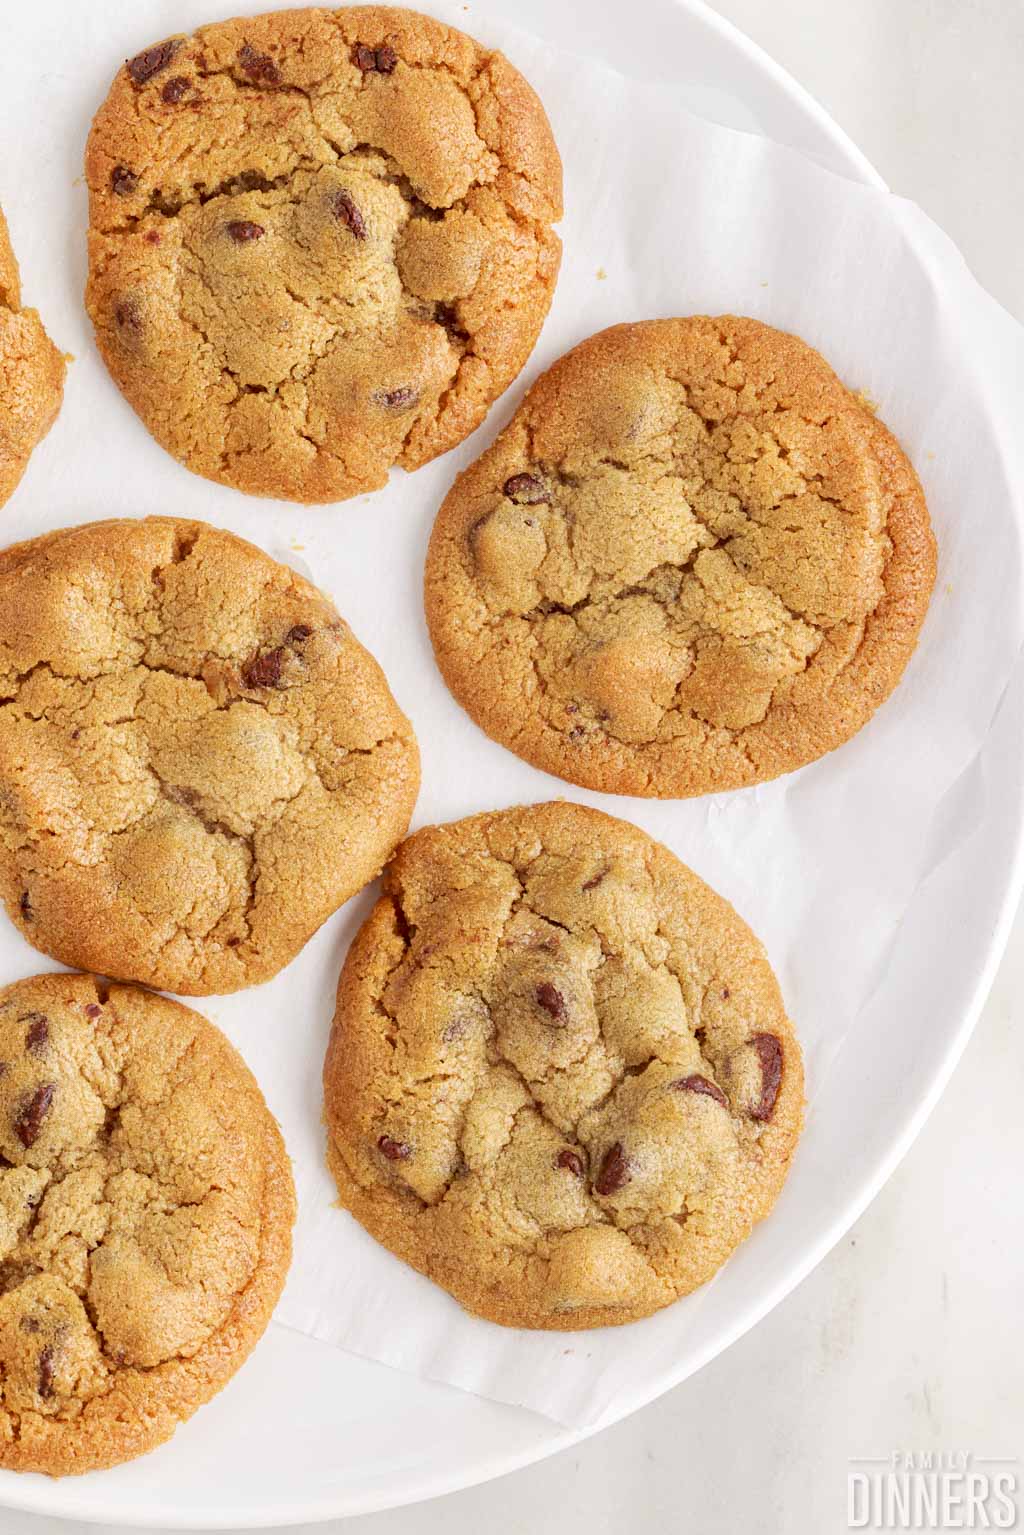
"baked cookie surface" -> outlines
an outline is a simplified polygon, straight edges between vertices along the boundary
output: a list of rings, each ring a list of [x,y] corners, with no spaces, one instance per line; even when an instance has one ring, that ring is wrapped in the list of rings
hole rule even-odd
[[[283,11],[215,24],[147,49],[123,66],[93,124],[86,155],[90,210],[88,306],[101,352],[115,381],[161,445],[195,472],[254,494],[314,503],[340,500],[384,485],[391,465],[414,469],[462,441],[524,366],[550,305],[561,251],[550,224],[561,215],[561,165],[544,110],[531,88],[503,56],[412,10],[371,7]]]
[[[62,404],[65,370],[65,357],[51,342],[35,309],[22,309],[19,270],[10,242],[6,221],[0,209],[0,507],[8,500],[20,481],[34,448],[50,429]]]
[[[385,873],[384,894],[353,943],[343,969],[324,1073],[329,1162],[343,1203],[378,1241],[451,1292],[467,1309],[507,1326],[571,1329],[627,1322],[649,1314],[705,1282],[771,1207],[784,1181],[802,1122],[801,1053],[762,947],[729,905],[639,829],[580,806],[561,802],[482,815],[420,831],[401,846]]]
[[[378,871],[408,826],[420,779],[416,741],[379,668],[324,596],[300,576],[248,543],[199,522],[153,518],[96,523],[56,532],[0,553],[0,888],[8,913],[30,943],[64,963],[186,994],[233,991],[268,979],[295,956],[324,920]]]
[[[798,768],[840,745],[861,727],[895,687],[917,642],[935,578],[935,547],[921,484],[893,436],[806,343],[751,319],[696,317],[619,326],[584,341],[540,378],[495,444],[459,478],[440,510],[431,539],[425,585],[427,615],[437,661],[453,694],[487,733],[538,767],[595,790],[680,798],[752,784]]]
[[[284,1282],[289,1261],[295,1196],[283,1141],[253,1077],[224,1036],[199,1015],[164,997],[66,972],[18,982],[0,990],[0,1467],[60,1475],[114,1465],[155,1447],[228,1381],[264,1331]]]

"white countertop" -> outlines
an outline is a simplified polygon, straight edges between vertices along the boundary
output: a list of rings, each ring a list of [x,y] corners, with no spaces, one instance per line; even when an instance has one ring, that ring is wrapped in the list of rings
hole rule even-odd
[[[1015,1004],[1024,984],[1024,915],[1020,916],[984,1015],[945,1096],[902,1166],[853,1231],[807,1281],[761,1325],[696,1377],[632,1418],[572,1451],[489,1485],[413,1508],[347,1521],[344,1535],[507,1535],[525,1530],[575,1535],[662,1530],[716,1535],[826,1535],[845,1529],[848,1458],[906,1450],[968,1451],[981,1457],[1024,1456],[1024,1416],[1018,1321],[1024,1261],[1019,1169],[1024,1163],[1024,1047]],[[1020,91],[1024,4],[1012,0],[718,0],[717,7],[791,70],[847,130],[895,190],[914,199],[956,239],[975,274],[1010,311],[1024,321],[1024,108]],[[0,1511],[1,1535],[70,1535],[83,1527]]]

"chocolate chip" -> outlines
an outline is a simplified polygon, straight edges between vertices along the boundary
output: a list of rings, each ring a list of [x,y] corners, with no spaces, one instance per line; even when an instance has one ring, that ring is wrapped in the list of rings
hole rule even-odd
[[[353,49],[352,58],[357,67],[364,73],[375,72],[388,75],[394,71],[397,63],[397,54],[388,44],[376,49],[359,43]]]
[[[411,1147],[406,1143],[395,1140],[386,1135],[381,1135],[377,1141],[378,1148],[388,1160],[394,1161],[407,1159],[411,1153]]]
[[[468,332],[461,326],[455,307],[438,301],[434,307],[433,319],[444,329],[451,341],[468,341]]]
[[[615,1142],[605,1155],[597,1178],[594,1185],[595,1190],[599,1195],[607,1196],[622,1188],[631,1178],[628,1162],[621,1143]]]
[[[262,239],[266,232],[264,226],[246,220],[230,221],[226,226],[226,231],[231,239],[238,244],[248,243]]]
[[[566,1016],[566,1008],[564,998],[554,985],[546,981],[539,984],[536,989],[536,1000],[539,1006],[555,1020],[560,1021],[564,1020]]]
[[[678,1079],[668,1084],[673,1091],[687,1092],[708,1096],[723,1106],[727,1107],[727,1101],[724,1095],[717,1085],[700,1074],[691,1074],[684,1078]]]
[[[367,237],[366,225],[363,216],[351,195],[345,188],[337,188],[330,193],[329,204],[334,218],[347,227],[356,239],[363,240]]]
[[[585,1167],[582,1157],[575,1151],[569,1148],[564,1148],[558,1154],[555,1160],[556,1167],[568,1169],[576,1178],[580,1179],[584,1177]]]
[[[269,55],[260,53],[246,42],[237,55],[238,62],[244,73],[257,82],[276,86],[281,80],[280,69]]]
[[[242,669],[242,681],[250,688],[276,687],[280,684],[284,646],[261,653],[257,652],[254,656]]]
[[[45,1400],[51,1399],[54,1394],[55,1363],[53,1346],[48,1345],[40,1352],[38,1364],[38,1395]]]
[[[39,1086],[34,1093],[22,1100],[14,1122],[14,1129],[22,1145],[27,1149],[33,1145],[39,1136],[43,1121],[50,1110],[56,1089],[54,1084],[48,1083]]]
[[[153,229],[146,232],[144,236],[145,243],[155,246],[161,244],[161,235],[159,231]]]
[[[757,1033],[749,1041],[758,1056],[762,1080],[761,1094],[757,1103],[750,1111],[752,1118],[759,1121],[767,1121],[773,1113],[782,1077],[783,1055],[781,1044],[777,1037],[769,1033]]]
[[[188,78],[183,76],[176,76],[165,83],[161,91],[162,100],[168,104],[176,104],[180,102],[190,88],[190,82]]]
[[[588,892],[598,887],[604,881],[611,869],[606,867],[584,882],[581,888],[584,892]]]
[[[129,167],[118,164],[111,174],[111,188],[114,194],[122,197],[131,195],[136,190],[138,183],[138,177]]]
[[[377,390],[373,396],[374,400],[387,409],[398,411],[406,409],[418,400],[418,392],[413,386],[402,386],[391,391]]]
[[[539,477],[526,473],[518,473],[506,480],[503,489],[505,496],[513,500],[516,504],[525,505],[538,504],[550,500],[550,493],[546,485]]]
[[[25,890],[22,894],[19,901],[19,909],[21,914],[26,921],[32,921],[34,913],[31,904],[29,892]]]
[[[49,1037],[49,1022],[46,1016],[40,1013],[32,1013],[21,1016],[18,1021],[28,1023],[25,1040],[26,1048],[34,1053],[41,1053],[46,1047]]]
[[[100,1016],[102,1012],[102,1008],[100,1004],[96,1003],[90,1003],[85,1006],[85,1012],[87,1016],[93,1019]]]
[[[131,78],[137,86],[141,86],[167,67],[178,52],[183,43],[181,38],[165,41],[142,52],[126,62],[126,67]]]
[[[727,986],[722,989],[721,995],[723,1000],[728,1000],[730,996],[730,990]]]
[[[41,1330],[41,1322],[36,1318],[29,1315],[23,1315],[20,1320],[20,1327],[22,1331],[28,1334],[38,1334]]]
[[[292,643],[300,643],[305,641],[312,635],[313,631],[311,627],[302,624],[291,627],[286,637],[287,642]]]
[[[10,1068],[8,1062],[0,1059],[0,1078],[4,1077],[8,1072]]]
[[[142,333],[142,320],[141,313],[137,300],[132,297],[125,297],[117,303],[114,313],[115,321],[119,329],[137,335]]]

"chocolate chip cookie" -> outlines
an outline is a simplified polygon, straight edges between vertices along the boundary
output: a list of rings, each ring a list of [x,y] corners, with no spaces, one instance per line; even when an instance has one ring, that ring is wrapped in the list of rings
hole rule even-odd
[[[283,1141],[254,1079],[228,1041],[204,1018],[173,1001],[133,988],[103,985],[93,976],[63,973],[34,977],[0,991],[0,1468],[63,1475],[109,1466],[143,1453],[165,1440],[238,1369],[266,1327],[289,1265],[295,1194]]]
[[[493,1321],[515,1326],[572,1329],[627,1322],[647,1315],[706,1282],[771,1207],[784,1181],[802,1123],[801,1053],[762,947],[728,904],[638,828],[580,806],[562,802],[486,814],[419,832],[403,844],[385,873],[384,891],[344,963],[324,1073],[329,1162],[343,1203],[377,1240],[450,1291],[465,1307]]]
[[[427,615],[438,662],[451,690],[483,730],[533,764],[593,790],[681,798],[750,785],[798,768],[838,746],[863,726],[894,689],[914,649],[934,584],[936,553],[925,500],[914,470],[892,435],[807,344],[751,319],[699,317],[617,326],[582,343],[541,377],[498,440],[457,482],[440,509],[425,570]]]
[[[64,963],[186,994],[233,991],[268,979],[295,956],[324,920],[378,871],[408,827],[420,777],[416,741],[379,668],[321,592],[250,544],[199,522],[155,518],[95,523],[58,532],[0,552],[0,891],[13,921],[32,944]]]
[[[126,62],[93,124],[86,157],[90,212],[88,305],[102,354],[116,382],[158,441],[193,471],[251,493],[310,502],[334,502],[384,485],[392,464],[413,470],[463,440],[525,364],[550,304],[561,251],[550,224],[561,216],[561,164],[543,108],[528,84],[503,56],[444,25],[405,9],[287,10],[220,23],[163,41]]]
[[[33,449],[51,428],[62,403],[66,359],[50,340],[35,309],[22,309],[18,266],[11,246],[6,221],[0,209],[0,507],[7,501],[22,477]]]

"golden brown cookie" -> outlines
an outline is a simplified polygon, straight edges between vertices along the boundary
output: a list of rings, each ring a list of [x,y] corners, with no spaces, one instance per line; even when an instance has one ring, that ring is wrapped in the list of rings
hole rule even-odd
[[[187,994],[231,991],[267,980],[295,956],[324,920],[378,871],[408,826],[420,779],[416,741],[380,670],[325,597],[301,577],[246,542],[199,522],[153,518],[95,523],[57,532],[0,552],[0,888],[10,916],[30,943],[64,963]]]
[[[383,486],[392,464],[413,470],[463,440],[524,365],[549,308],[561,253],[550,224],[561,216],[561,165],[544,110],[531,88],[503,56],[412,10],[373,7],[292,10],[218,23],[158,44],[126,62],[94,121],[86,156],[90,211],[88,304],[101,352],[116,382],[161,445],[195,472],[251,493],[310,502],[336,501]]]
[[[346,957],[324,1072],[329,1162],[343,1203],[378,1241],[451,1292],[467,1309],[507,1326],[571,1329],[627,1322],[648,1315],[707,1281],[771,1207],[784,1181],[802,1123],[801,1053],[762,947],[729,905],[642,830],[588,808],[561,802],[491,813],[420,831],[402,845],[385,873],[384,892]]]
[[[50,429],[61,407],[65,372],[65,357],[51,342],[35,309],[22,309],[18,266],[11,246],[6,221],[0,209],[0,507],[6,502],[20,481],[34,448]]]
[[[459,478],[439,512],[425,570],[427,615],[438,663],[454,695],[488,734],[537,766],[594,790],[682,798],[756,783],[800,767],[848,740],[893,691],[915,646],[934,582],[936,554],[925,499],[913,468],[890,433],[805,342],[755,321],[730,317],[654,321],[614,327],[580,344],[540,378],[495,444]]]
[[[152,1449],[228,1382],[262,1334],[285,1281],[290,1255],[295,1196],[281,1135],[250,1072],[224,1036],[200,1015],[168,999],[135,988],[105,986],[92,976],[64,973],[23,980],[0,990],[0,1468],[62,1475],[114,1465]]]

